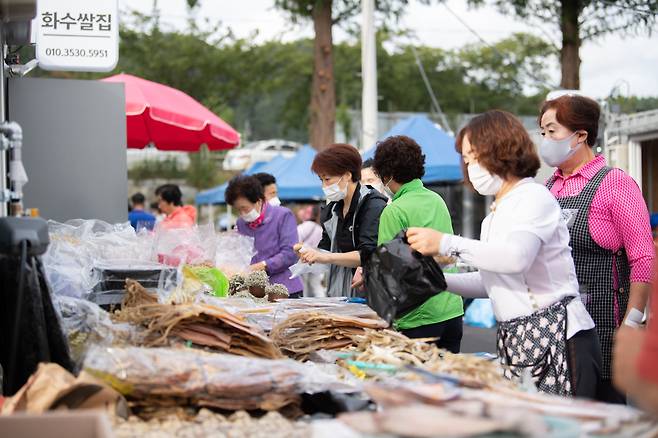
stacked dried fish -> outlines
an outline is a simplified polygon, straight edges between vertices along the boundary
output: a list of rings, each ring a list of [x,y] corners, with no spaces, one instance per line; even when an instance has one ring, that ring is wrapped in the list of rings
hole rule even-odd
[[[127,291],[122,309],[114,314],[114,320],[146,326],[143,346],[160,346],[167,345],[173,336],[198,345],[244,356],[272,358],[283,357],[273,342],[256,327],[247,322],[243,317],[236,315],[222,308],[206,304],[160,304],[152,301],[149,294],[139,283],[128,280]]]
[[[229,410],[253,409],[274,410],[299,402],[300,382],[304,379],[299,364],[288,359],[278,360],[257,359],[217,353],[207,353],[197,349],[145,348],[141,347],[109,348],[93,347],[84,362],[84,370],[105,381],[125,396],[138,411],[141,406],[181,406],[212,407]]]
[[[513,383],[506,379],[499,364],[476,356],[464,354],[454,354],[444,350],[440,350],[434,343],[428,343],[426,339],[411,339],[400,333],[390,330],[365,330],[364,334],[353,336],[354,345],[346,350],[355,353],[354,360],[362,362],[391,365],[401,367],[408,365],[413,365],[434,373],[448,374],[460,378],[466,384],[470,386],[509,386]]]
[[[323,312],[299,312],[289,316],[283,321],[273,327],[270,337],[281,350],[300,360],[304,360],[311,352],[323,349],[340,349],[353,344],[356,336],[364,333],[365,329],[386,328],[388,324],[380,318],[372,319],[342,316]]]

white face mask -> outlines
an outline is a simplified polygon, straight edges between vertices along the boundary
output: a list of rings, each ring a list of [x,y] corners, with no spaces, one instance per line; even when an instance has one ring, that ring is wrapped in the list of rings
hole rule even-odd
[[[503,180],[497,175],[493,175],[477,163],[469,163],[467,168],[470,181],[477,192],[485,196],[495,195],[502,188]]]
[[[576,153],[582,143],[578,143],[575,148],[571,148],[571,141],[576,132],[575,132],[563,140],[553,140],[545,136],[540,146],[540,154],[542,158],[549,166],[558,167]]]
[[[259,218],[260,216],[260,212],[254,208],[252,210],[245,214],[241,214],[241,218],[246,222],[249,223],[253,222]]]
[[[337,202],[344,199],[347,194],[347,186],[343,189],[340,188],[339,183],[342,181],[343,177],[341,177],[338,182],[322,188],[326,198],[328,202]]]
[[[281,202],[279,198],[277,197],[272,197],[268,202],[270,205],[275,206],[280,206],[281,204]]]
[[[391,181],[392,181],[392,177],[383,187],[384,193],[389,199],[392,199],[395,195],[389,187],[388,187]]]

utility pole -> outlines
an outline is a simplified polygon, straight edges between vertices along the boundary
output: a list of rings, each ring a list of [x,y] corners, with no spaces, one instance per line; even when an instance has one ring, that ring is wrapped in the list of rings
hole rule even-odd
[[[361,149],[367,149],[373,146],[377,140],[378,134],[378,118],[377,81],[376,50],[375,25],[374,20],[375,0],[362,0],[362,40],[361,42],[362,50],[362,134]]]

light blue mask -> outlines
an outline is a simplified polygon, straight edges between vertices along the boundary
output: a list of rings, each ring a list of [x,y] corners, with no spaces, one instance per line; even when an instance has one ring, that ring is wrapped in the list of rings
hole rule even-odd
[[[578,151],[582,143],[578,143],[575,148],[571,148],[571,141],[576,132],[575,132],[563,140],[553,140],[547,137],[544,138],[540,146],[540,150],[539,151],[542,158],[549,166],[557,167],[565,162]]]

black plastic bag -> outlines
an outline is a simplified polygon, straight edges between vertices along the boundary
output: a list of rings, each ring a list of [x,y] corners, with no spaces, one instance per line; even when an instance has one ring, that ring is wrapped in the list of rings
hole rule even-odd
[[[390,324],[393,320],[401,317],[418,307],[428,299],[446,290],[447,286],[442,270],[434,259],[412,250],[406,240],[406,230],[402,230],[393,240],[379,246],[371,255],[364,266],[365,282],[368,304],[379,316]]]

